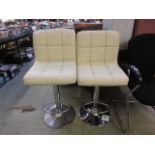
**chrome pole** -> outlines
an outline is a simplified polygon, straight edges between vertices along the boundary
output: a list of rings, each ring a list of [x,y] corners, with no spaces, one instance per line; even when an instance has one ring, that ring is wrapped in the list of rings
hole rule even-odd
[[[93,107],[96,108],[97,108],[97,106],[99,95],[99,91],[100,87],[99,86],[95,86],[94,90],[95,88],[94,93],[94,100],[93,98],[94,103]]]
[[[56,111],[57,109],[60,113],[61,108],[60,97],[60,93],[59,86],[54,86],[54,94],[56,102]]]

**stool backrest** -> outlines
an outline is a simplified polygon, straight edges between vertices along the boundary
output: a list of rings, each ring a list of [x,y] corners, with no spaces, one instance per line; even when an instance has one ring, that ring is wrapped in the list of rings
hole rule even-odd
[[[36,61],[75,61],[75,33],[73,30],[63,29],[50,29],[48,30],[41,30],[34,32],[33,37],[33,43],[36,59]]]
[[[77,34],[77,48],[78,62],[113,62],[117,63],[118,52],[119,48],[119,33],[114,31],[106,31],[101,30],[97,31],[82,31]]]

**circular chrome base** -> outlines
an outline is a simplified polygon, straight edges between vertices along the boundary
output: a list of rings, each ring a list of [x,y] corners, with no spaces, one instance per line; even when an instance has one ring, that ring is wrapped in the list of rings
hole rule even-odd
[[[91,124],[92,125],[98,125],[102,126],[109,122],[110,121],[110,117],[109,106],[106,104],[99,102],[97,103],[97,107],[94,108],[94,104],[95,103],[91,102],[86,104],[80,108],[80,116],[83,121]]]
[[[44,107],[44,109],[46,112],[44,116],[44,120],[48,127],[53,128],[60,128],[64,126],[65,124],[70,123],[72,122],[75,116],[75,112],[73,108],[70,106],[63,104],[61,104],[61,109],[59,112],[56,108],[56,105],[54,105],[50,106],[48,110],[46,108],[46,111]]]

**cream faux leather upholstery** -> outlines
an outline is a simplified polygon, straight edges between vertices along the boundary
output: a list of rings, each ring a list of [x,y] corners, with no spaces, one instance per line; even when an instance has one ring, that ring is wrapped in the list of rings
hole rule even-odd
[[[100,30],[102,31],[82,31],[77,34],[77,47],[78,77],[78,85],[89,86],[116,86],[127,85],[128,83],[128,78],[126,75],[118,65],[117,61],[119,46],[119,35],[117,32],[111,31],[104,31]]]
[[[61,29],[55,29],[51,30],[42,30],[36,31],[33,35],[33,40],[35,55],[36,59],[34,64],[32,67],[24,77],[24,83],[28,85],[48,85],[50,84],[55,85],[72,84],[76,82],[76,69],[75,48],[75,33],[73,30]]]

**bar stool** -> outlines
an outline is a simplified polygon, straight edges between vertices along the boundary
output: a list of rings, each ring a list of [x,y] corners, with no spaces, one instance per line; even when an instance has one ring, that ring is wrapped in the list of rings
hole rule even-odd
[[[110,31],[106,31],[100,30],[98,31],[82,31],[77,34],[77,53],[78,75],[78,85],[83,86],[95,86],[94,94],[94,98],[91,102],[83,104],[80,109],[80,116],[82,120],[89,123],[93,125],[103,125],[108,122],[109,122],[110,118],[109,106],[105,103],[99,101],[98,99],[100,86],[108,87],[119,86],[126,86],[128,83],[128,78],[126,75],[118,65],[117,61],[119,46],[119,36],[118,32]]]
[[[43,108],[45,112],[44,120],[47,125],[52,128],[59,128],[63,126],[68,123],[72,122],[75,116],[75,114],[74,109],[70,106],[61,102],[60,100],[59,85],[67,85],[76,83],[76,72],[75,49],[75,33],[73,30],[61,29],[54,29],[52,30],[42,30],[36,31],[33,35],[33,42],[35,54],[36,59],[34,64],[24,77],[24,83],[27,85],[45,85],[47,86],[52,85],[54,86],[54,90],[56,101],[55,103],[49,103],[43,106]]]

